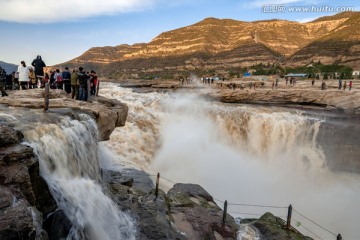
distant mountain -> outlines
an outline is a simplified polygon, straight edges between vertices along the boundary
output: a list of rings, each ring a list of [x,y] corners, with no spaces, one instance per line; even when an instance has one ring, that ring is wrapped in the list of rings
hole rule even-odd
[[[13,64],[4,62],[2,61],[0,61],[0,65],[4,70],[5,68],[6,73],[9,74],[13,72],[13,71],[17,71],[18,65]]]
[[[317,38],[308,44],[290,57],[289,60],[292,64],[297,65],[309,62],[310,59],[316,61],[320,60],[322,63],[329,64],[337,63],[347,65],[360,70],[360,14],[342,13],[344,14],[339,16],[346,16],[346,20],[337,25],[337,27],[332,29],[328,33]],[[322,18],[327,22],[334,21],[328,18]],[[314,22],[315,24],[323,22],[319,19]],[[334,18],[338,17],[336,14]]]
[[[292,66],[300,65],[319,60],[323,63],[336,63],[345,64],[356,68],[360,67],[359,55],[360,51],[359,21],[360,17],[360,12],[345,12],[332,16],[323,17],[308,23],[301,23],[283,20],[272,20],[248,22],[226,19],[207,18],[195,24],[163,33],[154,38],[151,42],[131,45],[121,45],[113,47],[101,47],[91,48],[82,55],[62,65],[72,67],[77,67],[81,65],[88,69],[97,69],[100,75],[115,78],[127,77],[133,73],[172,75],[178,73],[191,71],[200,72],[219,70],[229,71],[241,67],[248,67],[259,63],[270,64],[274,63]]]

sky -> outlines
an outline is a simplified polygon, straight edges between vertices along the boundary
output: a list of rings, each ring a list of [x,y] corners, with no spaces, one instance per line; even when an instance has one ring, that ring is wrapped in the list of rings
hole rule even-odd
[[[66,62],[79,56],[92,47],[114,46],[122,44],[131,44],[143,42],[149,42],[158,35],[163,32],[194,24],[208,17],[227,18],[244,21],[251,21],[271,19],[283,19],[302,22],[310,21],[322,16],[332,15],[345,10],[360,11],[360,0],[255,0],[251,1],[235,0],[30,0],[0,0],[0,61],[19,65],[22,60],[29,63],[39,54],[48,66]]]

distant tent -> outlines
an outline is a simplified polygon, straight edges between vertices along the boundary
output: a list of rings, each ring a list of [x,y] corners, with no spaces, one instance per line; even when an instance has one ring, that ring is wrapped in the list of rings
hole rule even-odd
[[[246,72],[242,75],[245,77],[250,77],[251,75],[251,73],[250,72]]]

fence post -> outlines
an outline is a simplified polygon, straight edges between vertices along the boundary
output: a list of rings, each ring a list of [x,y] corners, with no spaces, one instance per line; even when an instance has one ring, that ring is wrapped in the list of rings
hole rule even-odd
[[[222,222],[222,227],[224,228],[225,227],[226,219],[227,211],[227,207],[228,203],[227,200],[225,200],[224,205],[223,217]]]
[[[85,101],[89,101],[90,95],[90,80],[88,77],[87,82],[87,90],[86,88],[87,94],[87,100]]]
[[[45,87],[44,98],[44,111],[47,111],[49,107],[49,83],[45,83]]]
[[[341,234],[338,234],[337,236],[337,240],[342,240],[342,238]]]
[[[158,172],[157,177],[156,184],[155,195],[155,199],[157,199],[158,195],[159,181],[160,175]]]
[[[289,229],[290,229],[291,223],[292,208],[292,207],[291,203],[288,208],[287,223],[287,224],[286,228]]]
[[[96,92],[96,96],[98,96],[100,83],[100,80],[97,80]]]

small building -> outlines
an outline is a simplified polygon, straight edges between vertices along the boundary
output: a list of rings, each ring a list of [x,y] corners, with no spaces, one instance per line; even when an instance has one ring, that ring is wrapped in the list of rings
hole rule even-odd
[[[254,79],[260,81],[267,81],[269,78],[269,76],[265,75],[256,75],[258,76],[253,76]]]
[[[309,74],[301,73],[291,73],[289,74],[288,74],[283,77],[288,78],[290,77],[291,78],[299,78],[303,79],[307,77],[308,75]]]
[[[360,71],[353,71],[352,76],[360,76]]]

